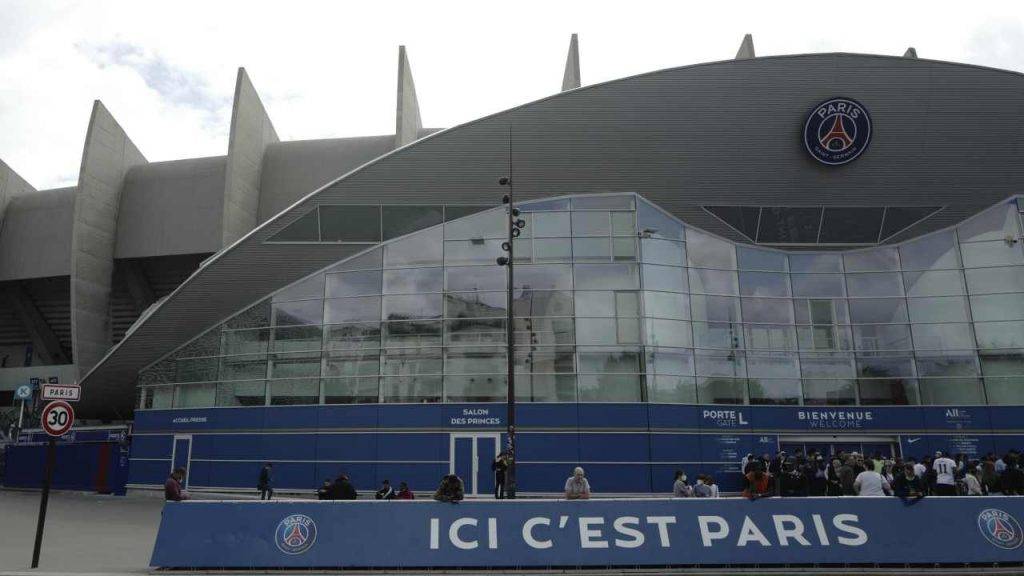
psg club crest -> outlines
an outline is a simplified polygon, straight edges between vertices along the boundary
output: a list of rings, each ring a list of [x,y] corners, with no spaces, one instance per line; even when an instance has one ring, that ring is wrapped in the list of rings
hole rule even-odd
[[[858,102],[849,98],[837,97],[822,102],[813,108],[806,121],[803,136],[806,149],[817,161],[827,165],[841,165],[852,161],[865,151],[871,139],[872,125],[867,110]]]
[[[989,508],[980,512],[977,519],[978,527],[984,537],[993,545],[1006,550],[1012,550],[1021,546],[1024,539],[1024,533],[1019,522],[1010,514],[1002,510]]]
[[[317,535],[317,528],[315,522],[308,516],[301,514],[294,514],[286,517],[279,522],[275,531],[275,542],[278,548],[286,554],[295,555],[304,553],[314,545]]]

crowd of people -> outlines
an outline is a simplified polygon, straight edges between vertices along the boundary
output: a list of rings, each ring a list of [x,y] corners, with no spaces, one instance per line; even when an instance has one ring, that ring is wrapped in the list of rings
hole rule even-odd
[[[971,459],[962,454],[951,457],[941,452],[918,460],[912,457],[905,459],[846,452],[828,455],[812,450],[806,453],[799,449],[792,455],[780,450],[775,456],[747,454],[740,463],[743,485],[742,496],[751,499],[773,496],[794,497],[817,496],[896,496],[910,501],[929,496],[1024,495],[1024,459],[1018,451],[1012,450],[1002,456],[990,453],[979,459]],[[710,474],[699,474],[691,485],[684,470],[676,470],[672,486],[673,497],[718,498],[720,489]],[[319,500],[357,500],[359,495],[348,475],[340,474],[337,478],[325,480],[315,492]],[[433,496],[434,500],[454,503],[465,499],[464,481],[454,473],[443,477]],[[575,467],[564,486],[564,497],[571,500],[590,499],[591,487],[582,467]],[[509,455],[502,451],[492,462],[496,500],[506,496],[506,477],[510,462]],[[416,497],[406,482],[400,482],[397,491],[387,479],[374,494],[376,500],[411,500]],[[190,496],[182,487],[186,469],[176,468],[165,483],[165,499],[174,501],[187,500]],[[268,462],[260,470],[257,486],[261,501],[273,498],[273,464]]]

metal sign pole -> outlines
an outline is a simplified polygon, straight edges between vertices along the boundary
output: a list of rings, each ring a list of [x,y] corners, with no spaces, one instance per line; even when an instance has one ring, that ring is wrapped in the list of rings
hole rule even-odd
[[[47,509],[48,502],[56,456],[55,450],[56,438],[51,436],[48,441],[44,484],[41,498],[31,567],[34,569],[38,567]]]
[[[22,398],[19,410],[19,415],[17,427],[17,432],[19,436],[22,428],[23,423],[23,419],[25,407],[26,400]],[[15,440],[18,438],[16,436]]]

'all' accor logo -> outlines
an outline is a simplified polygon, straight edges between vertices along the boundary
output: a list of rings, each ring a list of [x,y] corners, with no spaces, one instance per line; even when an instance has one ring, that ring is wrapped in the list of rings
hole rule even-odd
[[[853,161],[865,151],[871,139],[872,123],[866,108],[858,102],[850,98],[836,97],[822,102],[813,108],[807,118],[803,133],[804,144],[810,155],[819,162],[828,165],[841,165]]]
[[[1019,522],[1010,514],[1002,510],[991,508],[980,512],[977,519],[978,527],[984,537],[993,545],[1006,550],[1013,550],[1020,547],[1024,541],[1024,533]]]
[[[275,542],[278,548],[286,554],[295,555],[304,553],[314,545],[317,535],[317,527],[312,518],[302,514],[293,514],[287,516],[278,523],[275,532]]]

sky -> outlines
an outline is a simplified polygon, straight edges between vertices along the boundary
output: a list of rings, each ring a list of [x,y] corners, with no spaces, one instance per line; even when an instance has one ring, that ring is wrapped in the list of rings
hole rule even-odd
[[[398,45],[407,45],[424,127],[449,127],[553,94],[560,88],[570,34],[579,33],[582,82],[588,85],[655,70],[734,57],[744,34],[752,33],[758,56],[814,52],[850,52],[899,55],[913,45],[921,58],[962,62],[1024,72],[1024,2],[965,1],[949,2],[803,2],[789,1],[761,2],[533,1],[301,1],[94,1],[0,0],[0,158],[38,189],[76,185],[92,102],[101,99],[150,162],[226,154],[234,85],[238,67],[247,69],[282,141],[394,133]]]

